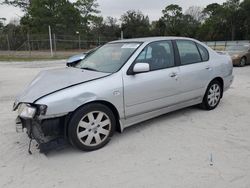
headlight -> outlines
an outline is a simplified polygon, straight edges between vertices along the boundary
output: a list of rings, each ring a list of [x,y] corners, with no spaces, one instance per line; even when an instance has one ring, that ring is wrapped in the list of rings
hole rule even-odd
[[[47,106],[45,105],[37,105],[38,107],[38,114],[41,115],[45,115],[47,111]]]
[[[36,110],[36,108],[31,106],[32,105],[28,104],[23,103],[19,105],[18,108],[18,113],[21,118],[27,119],[31,119],[35,116]]]

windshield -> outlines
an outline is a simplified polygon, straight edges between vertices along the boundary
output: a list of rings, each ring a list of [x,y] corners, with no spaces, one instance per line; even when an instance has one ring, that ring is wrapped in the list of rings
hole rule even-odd
[[[100,72],[111,73],[117,72],[126,62],[129,58],[136,50],[140,45],[142,43],[124,43],[120,42],[122,43],[110,43],[103,46],[90,55],[85,59],[80,62],[76,65],[76,68],[78,68],[96,71]]]
[[[250,47],[248,46],[240,45],[236,45],[234,46],[230,46],[226,47],[226,51],[247,51]]]

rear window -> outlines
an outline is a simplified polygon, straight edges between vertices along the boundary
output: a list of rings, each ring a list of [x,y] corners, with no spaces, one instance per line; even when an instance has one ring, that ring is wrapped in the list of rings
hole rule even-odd
[[[193,41],[179,40],[180,41],[176,41],[176,43],[178,48],[181,61],[181,63],[182,65],[186,65],[196,63],[202,62],[202,60],[200,54],[196,45]]]
[[[208,61],[209,59],[209,54],[207,49],[203,46],[199,44],[197,44],[199,50],[203,61]]]

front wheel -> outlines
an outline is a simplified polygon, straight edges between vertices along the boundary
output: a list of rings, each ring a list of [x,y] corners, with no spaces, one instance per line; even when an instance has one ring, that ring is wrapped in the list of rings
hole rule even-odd
[[[202,105],[201,105],[204,109],[208,110],[212,110],[216,108],[219,104],[221,99],[223,90],[221,84],[221,83],[216,80],[215,80],[211,82],[208,87],[204,97],[203,100]]]
[[[68,131],[69,139],[73,146],[81,150],[86,151],[90,151],[99,149],[106,145],[109,141],[113,134],[116,122],[115,117],[113,113],[109,108],[104,105],[100,104],[89,104],[82,107],[75,112],[72,117],[69,123]]]

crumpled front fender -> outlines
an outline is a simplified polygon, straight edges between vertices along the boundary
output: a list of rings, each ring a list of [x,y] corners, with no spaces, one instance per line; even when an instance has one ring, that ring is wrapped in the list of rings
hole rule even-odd
[[[63,116],[69,113],[74,111],[81,106],[87,103],[95,101],[105,101],[111,103],[116,108],[118,112],[120,117],[122,118],[124,117],[123,96],[123,90],[121,77],[114,75],[107,77],[68,88],[62,90],[51,94],[42,98],[38,100],[35,104],[40,104],[47,105],[47,110],[46,115],[40,116],[41,119],[45,119]],[[111,84],[108,85],[108,87],[104,88],[108,83],[110,83],[109,79],[114,80],[111,86]]]

